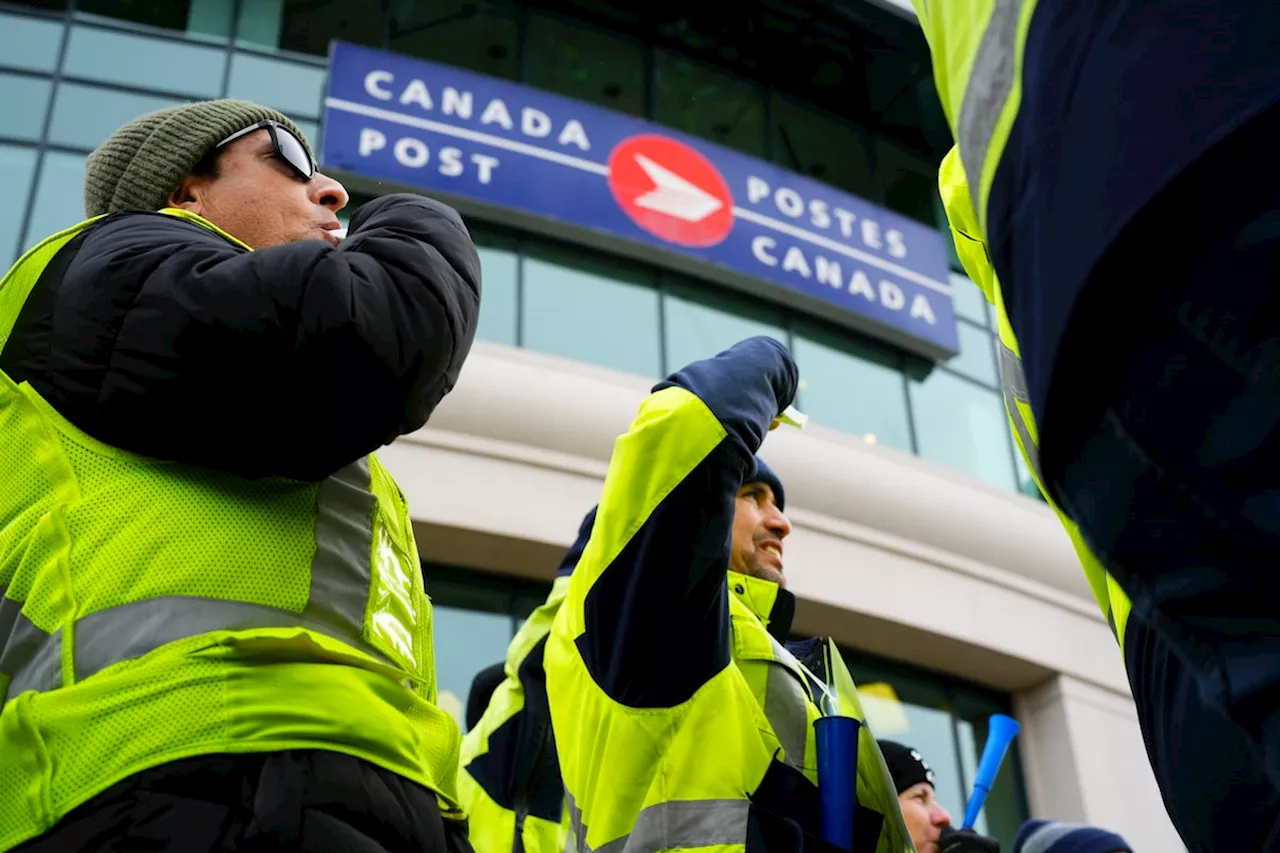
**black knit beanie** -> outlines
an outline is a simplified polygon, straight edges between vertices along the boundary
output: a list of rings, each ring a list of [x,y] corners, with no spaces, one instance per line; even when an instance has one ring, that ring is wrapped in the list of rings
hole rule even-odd
[[[163,109],[143,115],[120,128],[87,157],[85,180],[85,210],[88,217],[124,210],[158,210],[166,206],[169,196],[210,150],[225,138],[262,120],[272,119],[292,131],[311,153],[308,141],[294,123],[281,112],[249,101],[224,99],[197,102]]]
[[[932,786],[935,784],[935,774],[919,752],[913,748],[892,741],[880,740],[878,744],[898,794],[922,782],[926,782]]]

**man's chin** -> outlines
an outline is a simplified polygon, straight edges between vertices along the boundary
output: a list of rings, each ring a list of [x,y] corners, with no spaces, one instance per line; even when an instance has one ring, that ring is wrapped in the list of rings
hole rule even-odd
[[[755,577],[775,583],[781,588],[785,588],[787,584],[786,578],[782,570],[771,566],[758,565],[756,568]]]

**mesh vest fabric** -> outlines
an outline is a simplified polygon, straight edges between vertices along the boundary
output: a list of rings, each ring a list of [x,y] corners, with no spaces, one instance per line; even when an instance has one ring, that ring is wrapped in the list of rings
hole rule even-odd
[[[347,753],[370,761],[434,790],[447,816],[460,817],[455,788],[461,734],[452,718],[436,707],[430,612],[403,495],[374,455],[357,461],[319,484],[270,478],[251,481],[215,471],[140,457],[97,441],[72,425],[27,384],[18,385],[0,371],[0,699],[0,850],[41,833],[72,808],[121,779],[152,766],[199,754],[315,748]],[[58,250],[90,223],[51,237],[22,258],[0,285],[0,346],[5,341],[26,296]]]

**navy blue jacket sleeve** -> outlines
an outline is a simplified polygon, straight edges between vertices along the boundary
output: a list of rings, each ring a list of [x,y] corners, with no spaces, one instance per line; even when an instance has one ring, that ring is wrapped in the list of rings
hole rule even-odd
[[[686,389],[702,400],[725,428],[736,449],[749,461],[754,459],[774,419],[793,402],[798,387],[798,372],[789,350],[772,337],[760,336],[747,339],[710,359],[693,362],[653,387],[654,392],[673,386]]]
[[[580,653],[598,685],[616,701],[631,707],[670,707],[684,701],[729,662],[727,569],[737,492],[754,468],[754,458],[773,420],[794,400],[798,380],[796,367],[788,349],[770,337],[746,339],[716,357],[690,364],[655,386],[654,392],[676,386],[696,396],[724,427],[725,437],[659,504],[588,591],[584,608],[586,629],[578,641]],[[680,446],[682,421],[674,419],[665,440],[673,448]]]
[[[584,517],[580,525],[577,537],[565,554],[557,570],[557,577],[565,577],[570,576],[579,561],[592,533],[598,507],[593,507]]]
[[[336,248],[322,241],[300,242],[249,252],[197,224],[159,213],[119,213],[90,228],[64,272],[36,285],[4,354],[6,370],[25,378],[70,421],[100,440],[144,455],[205,466],[249,477],[276,476],[315,481],[421,425],[453,385],[471,346],[477,325],[481,277],[477,251],[458,213],[438,202],[408,194],[384,196],[362,207],[352,219],[348,239]]]

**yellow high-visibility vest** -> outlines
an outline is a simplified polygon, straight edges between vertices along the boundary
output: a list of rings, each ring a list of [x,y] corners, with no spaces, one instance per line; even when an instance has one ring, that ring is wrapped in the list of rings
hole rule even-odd
[[[204,468],[146,458],[97,441],[68,421],[31,387],[0,372],[0,754],[0,850],[47,831],[70,810],[123,778],[157,765],[203,754],[322,749],[358,756],[433,790],[446,817],[462,819],[455,789],[461,736],[453,717],[437,707],[430,603],[424,592],[418,554],[403,494],[374,455],[356,460],[318,484],[275,478],[251,480]],[[94,224],[93,219],[48,238],[23,256],[0,283],[0,349],[6,343],[23,306],[53,258]],[[207,221],[183,211],[166,209],[245,247]]]

